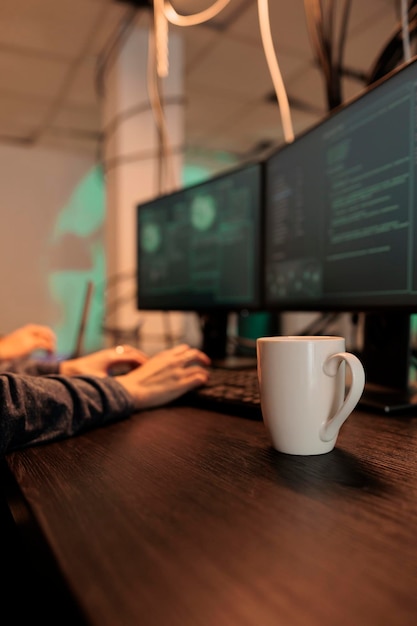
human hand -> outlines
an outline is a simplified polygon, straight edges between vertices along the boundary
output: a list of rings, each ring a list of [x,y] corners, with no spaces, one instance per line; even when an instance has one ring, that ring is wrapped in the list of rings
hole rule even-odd
[[[146,362],[148,358],[143,352],[129,345],[122,345],[114,348],[110,348],[101,350],[82,357],[67,360],[60,362],[60,374],[67,376],[84,375],[92,375],[102,377],[108,376],[113,368],[121,365],[130,367],[130,369],[136,368]]]
[[[194,388],[207,382],[210,373],[205,369],[211,362],[207,355],[196,349],[192,348],[186,344],[182,344],[173,348],[159,353],[151,358],[139,368],[123,376],[114,377],[129,393],[134,400],[136,409],[142,409],[156,407],[170,402]]]
[[[55,334],[49,327],[35,324],[27,324],[0,338],[0,360],[12,359],[28,355],[38,349],[44,350],[48,353],[54,353],[56,345],[56,338]]]

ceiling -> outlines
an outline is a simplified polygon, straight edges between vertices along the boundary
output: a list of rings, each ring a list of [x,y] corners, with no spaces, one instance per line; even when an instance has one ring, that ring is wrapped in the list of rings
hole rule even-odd
[[[0,0],[0,144],[45,145],[95,154],[100,138],[100,96],[97,89],[97,63],[110,48],[120,27],[132,13],[132,5],[120,0]],[[274,99],[274,89],[262,45],[256,0],[232,0],[216,17],[200,25],[187,27],[169,26],[173,31],[180,32],[185,42],[185,162],[191,163],[207,156],[221,160],[226,154],[238,161],[256,157],[263,149],[283,143],[284,139],[279,109]],[[319,120],[327,110],[323,75],[318,67],[308,33],[303,0],[269,0],[269,15],[274,46],[291,107],[292,124],[296,135]],[[398,0],[352,0],[348,21],[344,55],[343,99],[351,98],[365,87],[364,79],[397,25],[400,12]],[[215,0],[172,0],[172,4],[180,14],[196,13],[211,6]],[[151,11],[151,2],[138,2],[147,6],[137,9],[135,20],[140,20]],[[339,0],[337,10],[344,4]]]

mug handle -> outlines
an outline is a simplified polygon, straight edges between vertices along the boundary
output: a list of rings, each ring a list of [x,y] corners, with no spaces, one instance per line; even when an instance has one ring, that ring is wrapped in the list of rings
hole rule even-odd
[[[322,441],[327,442],[331,441],[337,436],[340,429],[357,404],[363,392],[365,383],[365,374],[363,366],[360,360],[353,354],[346,352],[342,352],[330,356],[325,362],[323,366],[323,372],[329,376],[336,376],[340,363],[344,360],[350,368],[352,376],[352,381],[350,389],[342,405],[335,415],[329,420],[322,424],[320,431],[320,437]]]

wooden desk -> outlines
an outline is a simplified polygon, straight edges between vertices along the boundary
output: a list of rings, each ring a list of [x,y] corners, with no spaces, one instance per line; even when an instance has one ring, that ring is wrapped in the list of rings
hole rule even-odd
[[[8,455],[7,463],[32,514],[31,524],[37,524],[87,624],[103,626],[412,626],[417,621],[417,418],[395,418],[356,412],[343,427],[335,451],[319,457],[289,457],[272,450],[262,423],[187,407],[171,407],[148,412],[70,440]],[[19,516],[16,500],[11,506]]]

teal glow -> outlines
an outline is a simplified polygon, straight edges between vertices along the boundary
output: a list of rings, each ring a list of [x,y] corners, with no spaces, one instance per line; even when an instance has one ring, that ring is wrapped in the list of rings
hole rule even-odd
[[[235,156],[225,152],[218,152],[210,155],[196,154],[195,157],[197,160],[201,159],[207,165],[185,164],[182,171],[182,185],[186,187],[203,182],[229,168],[238,165],[238,161]]]
[[[103,348],[102,324],[104,312],[104,291],[106,269],[103,236],[103,225],[105,214],[105,187],[101,168],[95,167],[80,182],[64,207],[60,211],[54,226],[47,255],[48,259],[47,268],[49,289],[56,306],[55,320],[52,326],[57,336],[57,349],[59,354],[71,354],[75,348],[87,284],[91,280],[95,285],[86,330],[83,352],[86,353]]]
[[[210,171],[206,168],[201,167],[197,166],[191,166],[189,165],[184,168],[182,176],[182,184],[186,187],[203,182],[211,176]]]
[[[101,168],[95,167],[80,183],[70,198],[68,203],[62,209],[55,224],[53,236],[53,240],[59,238],[66,233],[72,233],[81,237],[85,237],[90,235],[102,227],[105,208],[105,193],[104,180]]]

